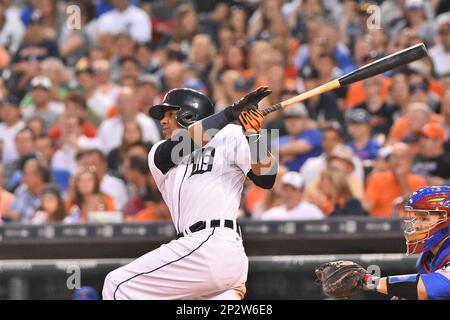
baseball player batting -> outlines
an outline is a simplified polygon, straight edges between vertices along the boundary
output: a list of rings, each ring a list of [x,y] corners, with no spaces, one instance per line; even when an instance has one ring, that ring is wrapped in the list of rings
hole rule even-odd
[[[236,221],[244,181],[247,177],[260,187],[268,189],[272,187],[276,178],[277,162],[268,150],[261,156],[252,145],[258,144],[256,137],[264,121],[264,117],[257,107],[259,102],[271,92],[266,86],[252,92],[233,105],[215,114],[213,105],[209,98],[201,93],[190,89],[180,88],[169,91],[163,99],[163,103],[152,107],[149,112],[150,116],[160,121],[165,139],[154,145],[148,155],[149,167],[163,198],[168,206],[178,235],[176,239],[146,254],[126,265],[109,273],[104,281],[103,299],[224,299],[235,300],[244,298],[248,267],[248,260],[243,247],[239,227]],[[239,125],[233,124],[236,120]]]

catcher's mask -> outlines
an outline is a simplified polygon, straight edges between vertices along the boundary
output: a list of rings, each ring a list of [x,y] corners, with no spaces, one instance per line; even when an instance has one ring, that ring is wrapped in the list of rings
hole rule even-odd
[[[407,251],[407,255],[428,251],[449,235],[449,227],[450,221],[449,217],[450,209],[450,187],[446,186],[430,186],[418,190],[410,196],[404,209],[408,219],[404,221],[404,234],[406,239]]]
[[[189,88],[177,88],[169,91],[165,96],[161,104],[153,106],[149,111],[149,115],[156,120],[160,120],[164,117],[164,113],[168,110],[173,108],[178,109],[176,116],[176,120],[181,127],[185,128],[197,121],[207,117],[214,113],[214,107],[211,101],[207,96],[200,92]]]

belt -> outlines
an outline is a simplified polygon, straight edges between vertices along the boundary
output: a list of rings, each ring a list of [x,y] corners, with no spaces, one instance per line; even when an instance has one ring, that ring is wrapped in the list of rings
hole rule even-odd
[[[185,236],[186,235],[203,230],[207,228],[223,227],[228,228],[235,230],[241,237],[241,229],[239,225],[238,225],[236,221],[232,220],[214,219],[216,220],[203,221],[199,221],[193,224],[184,231],[177,234],[176,239],[178,239]],[[223,222],[223,224],[220,223]]]

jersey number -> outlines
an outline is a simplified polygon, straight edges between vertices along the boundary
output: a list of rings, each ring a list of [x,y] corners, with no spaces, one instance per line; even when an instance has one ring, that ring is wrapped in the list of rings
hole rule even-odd
[[[192,176],[196,174],[203,174],[203,173],[212,171],[213,163],[214,162],[215,148],[211,147],[206,147],[208,148],[203,148],[195,151],[193,155],[192,162],[193,163],[191,175],[189,176]]]

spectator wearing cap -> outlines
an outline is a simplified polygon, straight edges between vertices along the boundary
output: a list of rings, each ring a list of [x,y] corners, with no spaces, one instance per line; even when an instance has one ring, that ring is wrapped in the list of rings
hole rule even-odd
[[[438,76],[442,77],[445,74],[450,73],[450,13],[448,12],[443,14],[437,19],[439,40],[441,40],[436,45],[429,50],[429,54],[433,61],[434,69]]]
[[[31,158],[24,163],[22,171],[23,179],[23,183],[19,186],[15,192],[15,201],[10,211],[3,215],[3,218],[7,217],[7,220],[24,223],[30,223],[33,216],[41,204],[40,198],[40,194],[49,182],[51,177],[50,172],[47,167],[35,158]]]
[[[364,109],[369,113],[370,117],[371,134],[376,137],[379,136],[385,139],[393,122],[393,116],[396,109],[383,98],[381,92],[383,80],[383,76],[376,76],[368,79],[364,80],[364,89],[367,95],[366,101],[355,106],[356,109]]]
[[[18,105],[18,101],[12,97],[8,97],[0,100],[0,118],[3,120],[0,124],[0,140],[2,144],[1,155],[1,163],[6,164],[17,159],[18,159],[19,155],[16,148],[15,143],[15,137],[18,132],[25,127],[25,123],[21,118],[21,114],[20,109]]]
[[[348,127],[351,138],[347,145],[350,146],[356,155],[362,160],[373,160],[376,158],[378,151],[381,147],[371,136],[370,115],[366,110],[362,109],[353,109],[348,112],[347,118]]]
[[[369,175],[365,190],[365,208],[371,217],[390,217],[392,214],[394,201],[399,197],[408,197],[413,192],[427,185],[426,180],[422,177],[411,172],[412,160],[411,154],[409,148],[406,144],[400,142],[394,144],[388,158],[389,169],[385,171],[375,172]]]
[[[307,159],[311,157],[319,156],[322,152],[321,143],[321,132],[316,129],[312,129],[308,128],[308,112],[306,108],[303,104],[296,104],[283,109],[283,115],[284,123],[287,135],[281,136],[279,140],[279,144],[280,164],[284,165],[291,171],[298,171]]]
[[[426,178],[429,185],[440,185],[449,184],[447,182],[450,178],[450,154],[446,152],[444,147],[445,139],[445,132],[443,127],[436,123],[428,123],[421,129],[419,144],[420,146],[418,155],[414,161],[414,164],[412,168],[412,172],[420,175]]]
[[[50,93],[50,100],[58,102],[64,99],[67,95],[67,82],[66,84],[68,70],[60,59],[53,57],[49,57],[39,63],[39,77],[45,78],[49,79],[51,84]],[[28,92],[22,99],[20,104],[23,109],[33,104],[32,92]]]
[[[155,76],[151,74],[141,74],[137,80],[137,98],[138,108],[140,112],[147,114],[151,106],[158,104],[161,100],[161,83],[159,79]]]
[[[151,41],[151,20],[145,11],[132,4],[130,0],[113,0],[112,2],[114,9],[102,15],[98,20],[98,28],[99,32],[108,32],[114,35],[125,32],[129,33],[133,40],[139,42]]]
[[[100,126],[98,132],[98,137],[102,143],[102,148],[105,153],[106,154],[121,144],[124,131],[124,123],[128,121],[133,120],[137,122],[141,128],[143,136],[143,140],[146,142],[155,143],[160,140],[160,135],[158,127],[153,120],[143,113],[138,111],[137,100],[136,94],[131,88],[123,87],[118,96],[117,101],[118,115],[110,119],[105,120]]]
[[[33,78],[31,82],[31,95],[33,104],[27,106],[22,109],[22,114],[25,120],[35,116],[39,117],[43,119],[47,130],[54,125],[57,121],[58,117],[64,110],[64,106],[61,102],[53,101],[51,95],[52,83],[50,79],[46,77],[42,76],[38,76]]]
[[[281,221],[286,220],[315,220],[324,218],[323,212],[316,206],[304,200],[304,184],[301,175],[297,172],[286,172],[281,179],[282,187],[282,191],[281,195],[282,201],[282,205],[274,207],[263,213],[261,217],[262,220],[277,220]]]
[[[404,137],[410,134],[418,135],[424,125],[430,122],[436,123],[441,121],[440,115],[433,113],[428,105],[424,103],[411,103],[408,107],[406,114],[397,119],[394,123],[390,130],[387,143],[390,144],[401,141]]]
[[[309,115],[313,120],[317,121],[320,127],[325,126],[329,122],[336,121],[342,124],[343,120],[342,114],[337,104],[337,98],[335,94],[331,92],[330,92],[314,96],[305,101],[305,106],[307,107]],[[308,91],[316,87],[320,84],[318,71],[311,65],[307,65],[302,68],[299,74],[300,79],[303,80],[304,91]]]

